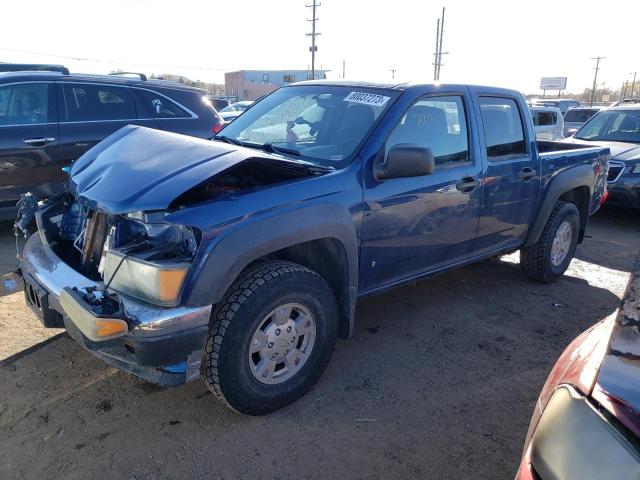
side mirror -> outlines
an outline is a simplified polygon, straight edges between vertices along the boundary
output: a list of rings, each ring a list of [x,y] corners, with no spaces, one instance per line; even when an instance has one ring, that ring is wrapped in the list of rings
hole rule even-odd
[[[399,144],[392,147],[386,157],[385,161],[375,165],[374,170],[374,177],[378,180],[397,178],[421,176],[431,174],[435,168],[435,161],[431,149],[421,146],[413,144]]]

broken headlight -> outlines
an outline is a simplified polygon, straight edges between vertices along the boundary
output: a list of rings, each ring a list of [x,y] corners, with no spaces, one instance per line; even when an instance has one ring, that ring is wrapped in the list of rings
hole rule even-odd
[[[174,306],[178,304],[181,289],[197,247],[199,238],[198,232],[188,226],[163,224],[146,224],[140,221],[126,219],[112,227],[105,246],[100,267],[105,284],[109,288],[132,297],[161,306]]]

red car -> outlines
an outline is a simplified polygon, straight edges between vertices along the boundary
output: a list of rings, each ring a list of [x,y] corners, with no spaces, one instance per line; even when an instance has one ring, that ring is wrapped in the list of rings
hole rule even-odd
[[[635,271],[629,282],[624,299],[618,312],[603,320],[576,338],[562,354],[549,375],[537,402],[527,436],[523,456],[515,480],[581,479],[640,479],[640,257],[637,258]]]

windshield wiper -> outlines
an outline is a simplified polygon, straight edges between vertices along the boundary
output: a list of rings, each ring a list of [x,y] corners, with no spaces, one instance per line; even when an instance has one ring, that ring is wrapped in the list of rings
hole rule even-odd
[[[290,154],[292,155],[299,156],[301,155],[299,150],[291,149],[290,148],[274,146],[274,145],[270,143],[266,143],[261,145],[258,147],[264,149],[264,150],[272,153],[274,152]]]
[[[215,140],[219,140],[231,144],[238,146],[243,146],[243,143],[237,140],[224,135],[216,135],[212,138]]]

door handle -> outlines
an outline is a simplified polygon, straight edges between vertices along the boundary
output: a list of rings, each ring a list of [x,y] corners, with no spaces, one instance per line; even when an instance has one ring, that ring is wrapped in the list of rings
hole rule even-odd
[[[456,188],[460,191],[464,193],[468,193],[473,191],[479,184],[478,180],[471,176],[465,176],[456,184]]]
[[[39,138],[31,138],[23,140],[23,143],[33,146],[44,146],[55,141],[55,138],[51,137],[41,137]]]
[[[525,167],[520,171],[519,178],[522,180],[526,181],[536,176],[537,172],[533,169],[529,167]]]

